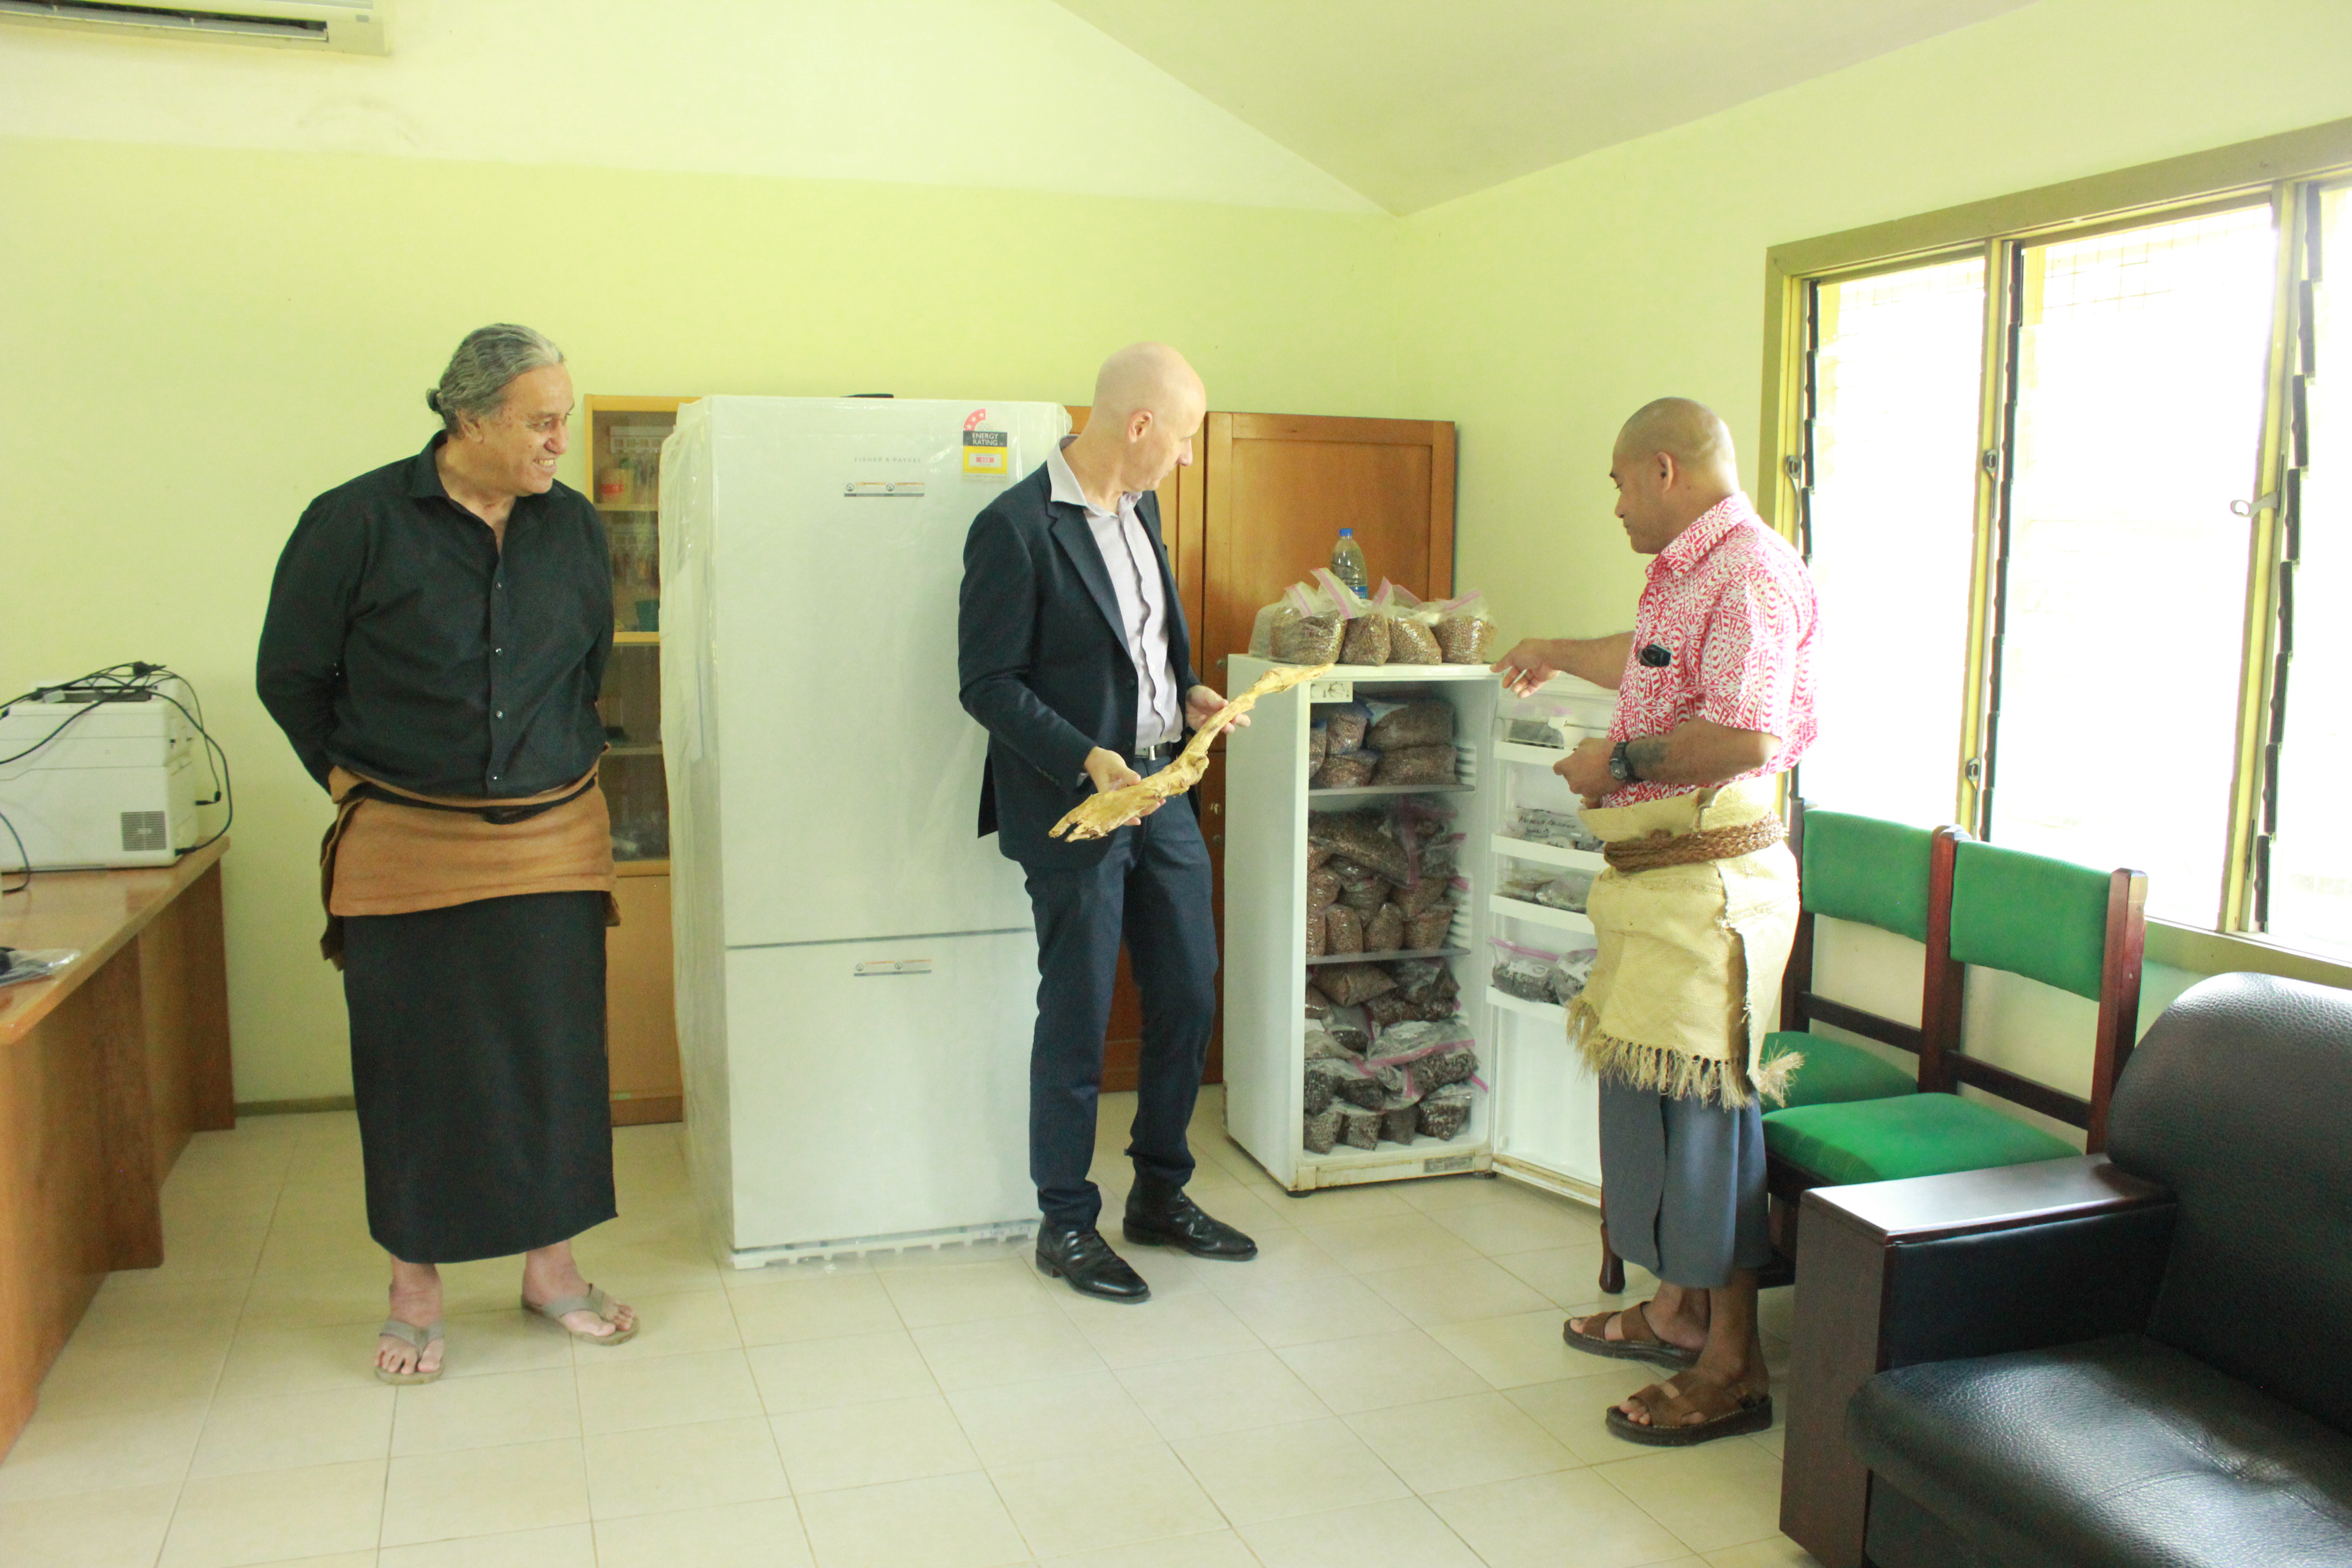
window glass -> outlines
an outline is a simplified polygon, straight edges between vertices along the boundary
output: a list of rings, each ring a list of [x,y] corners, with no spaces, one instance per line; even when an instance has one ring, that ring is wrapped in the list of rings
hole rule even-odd
[[[1822,607],[1814,662],[1820,735],[1801,764],[1799,786],[1810,804],[1928,826],[1952,820],[1957,808],[1971,574],[1985,296],[1984,262],[1977,258],[1818,285],[1815,299],[1810,521],[1811,563]]]
[[[2276,836],[2270,848],[2268,931],[2296,945],[2352,957],[2352,823],[2341,798],[2341,783],[2352,767],[2352,193],[2339,186],[2321,195],[2319,276],[2313,289],[2311,374],[2304,384],[2307,467],[2301,482],[2300,564],[2294,571],[2293,643],[2278,776]]]
[[[2273,287],[2274,226],[2267,205],[2023,249],[2007,570],[1988,830],[1994,842],[2103,868],[2129,864],[2149,873],[2149,914],[2209,927],[2216,924],[2227,855],[2249,562],[2249,523],[2231,508],[2255,492]]]

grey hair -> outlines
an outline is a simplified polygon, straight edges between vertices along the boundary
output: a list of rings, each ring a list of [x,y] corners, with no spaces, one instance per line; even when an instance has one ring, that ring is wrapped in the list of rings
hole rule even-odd
[[[427,391],[425,402],[451,434],[458,433],[462,416],[486,420],[502,407],[508,385],[516,378],[535,370],[564,363],[564,354],[551,341],[533,329],[510,323],[496,323],[469,331],[454,353],[436,386]]]

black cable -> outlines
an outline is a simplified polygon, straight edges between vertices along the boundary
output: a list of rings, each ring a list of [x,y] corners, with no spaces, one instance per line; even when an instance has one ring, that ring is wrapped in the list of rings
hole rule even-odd
[[[29,856],[21,837],[5,814],[0,814],[0,827],[5,827],[10,837],[15,842],[24,875],[24,880],[15,887],[0,886],[0,897],[23,892],[31,885],[33,875]]]

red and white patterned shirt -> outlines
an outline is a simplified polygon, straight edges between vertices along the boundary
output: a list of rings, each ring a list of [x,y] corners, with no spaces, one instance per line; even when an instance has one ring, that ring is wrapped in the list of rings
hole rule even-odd
[[[1779,736],[1780,747],[1768,764],[1738,777],[1763,777],[1792,767],[1815,736],[1811,659],[1818,612],[1813,584],[1800,554],[1760,520],[1745,494],[1734,494],[1693,521],[1652,563],[1638,607],[1627,664],[1619,684],[1611,735],[1613,742],[1662,735],[1692,719]],[[1606,806],[1622,806],[1690,792],[1697,786],[1640,782],[1619,788],[1603,798]],[[1663,667],[1643,662],[1643,649],[1663,647],[1671,657]]]

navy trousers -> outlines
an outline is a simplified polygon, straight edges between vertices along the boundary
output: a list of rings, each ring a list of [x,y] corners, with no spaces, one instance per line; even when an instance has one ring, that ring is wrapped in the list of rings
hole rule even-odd
[[[1139,1174],[1181,1188],[1193,1172],[1186,1131],[1204,1070],[1206,1048],[1215,1018],[1217,955],[1208,850],[1190,803],[1176,798],[1136,826],[1118,830],[1099,862],[1084,868],[1024,866],[1039,941],[1040,985],[1031,1066],[1030,1167],[1045,1220],[1055,1226],[1097,1225],[1101,1193],[1090,1179],[1105,1040],[1122,939],[1143,1006],[1138,1105],[1127,1152]]]

